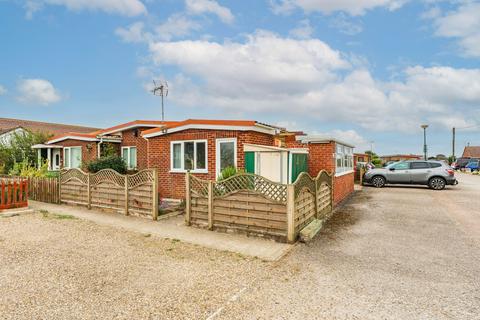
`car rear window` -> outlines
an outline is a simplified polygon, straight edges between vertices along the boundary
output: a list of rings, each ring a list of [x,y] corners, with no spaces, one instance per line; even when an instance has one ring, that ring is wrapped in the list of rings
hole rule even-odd
[[[430,167],[433,168],[437,168],[443,166],[439,163],[430,163]]]
[[[422,169],[429,168],[429,164],[426,162],[412,162],[411,165],[411,169]]]

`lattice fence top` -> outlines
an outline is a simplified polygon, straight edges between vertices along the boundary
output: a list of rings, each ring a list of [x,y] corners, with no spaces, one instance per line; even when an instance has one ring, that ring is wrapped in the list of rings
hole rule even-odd
[[[151,183],[154,181],[155,177],[154,178],[155,173],[154,171],[149,169],[145,169],[135,174],[128,176],[128,188],[131,189],[139,186],[143,184]]]
[[[316,180],[317,187],[324,183],[328,185],[330,187],[332,187],[333,175],[324,170],[321,170],[317,176],[315,180]]]
[[[93,186],[97,185],[103,182],[112,183],[118,186],[119,187],[124,188],[125,186],[125,176],[120,174],[117,172],[111,169],[103,169],[105,170],[101,170],[94,174],[90,174],[90,185]]]
[[[195,176],[189,175],[190,179],[190,188],[192,192],[199,196],[207,197],[208,195],[208,181],[197,178]]]
[[[155,171],[151,169],[144,170],[132,175],[123,175],[111,169],[105,169],[93,174],[86,173],[79,169],[71,169],[67,170],[62,170],[60,176],[61,183],[66,183],[72,179],[77,180],[86,185],[88,184],[88,177],[90,174],[90,185],[93,186],[97,185],[103,182],[112,183],[119,187],[124,188],[125,186],[125,182],[128,181],[128,188],[131,189],[146,183],[153,183],[155,176]]]
[[[222,181],[214,183],[214,197],[221,197],[226,196],[234,192],[241,190],[253,191],[262,195],[265,197],[274,201],[285,203],[287,198],[287,185],[273,182],[261,176],[247,173],[241,173]]]
[[[67,170],[62,170],[60,175],[60,179],[61,183],[65,183],[71,180],[77,180],[84,184],[88,184],[88,174],[79,169],[71,169]]]
[[[298,177],[295,182],[294,185],[294,194],[296,199],[303,189],[306,189],[313,194],[315,194],[316,184],[315,186],[315,181],[308,173],[304,172],[302,172]]]

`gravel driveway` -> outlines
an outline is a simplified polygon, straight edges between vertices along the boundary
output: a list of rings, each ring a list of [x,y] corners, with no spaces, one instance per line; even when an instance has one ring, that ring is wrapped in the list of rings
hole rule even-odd
[[[415,187],[365,188],[334,216],[320,235],[309,245],[298,245],[286,258],[274,263],[194,246],[179,242],[97,225],[89,222],[48,213],[0,219],[0,318],[5,319],[309,319],[480,319],[480,212],[474,209],[480,207],[480,177],[460,175],[460,185],[441,192]]]

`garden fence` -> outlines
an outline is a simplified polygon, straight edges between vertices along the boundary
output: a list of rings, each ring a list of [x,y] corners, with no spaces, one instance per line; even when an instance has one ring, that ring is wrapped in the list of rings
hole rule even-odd
[[[0,178],[0,210],[7,209],[24,207],[28,207],[28,182],[26,179],[16,178]]]

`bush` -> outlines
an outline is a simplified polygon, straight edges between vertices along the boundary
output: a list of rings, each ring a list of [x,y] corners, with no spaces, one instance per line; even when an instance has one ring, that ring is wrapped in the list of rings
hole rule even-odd
[[[21,162],[17,162],[13,164],[13,168],[9,170],[8,174],[13,176],[30,177],[55,177],[59,174],[55,172],[48,172],[48,163],[46,162],[43,163],[39,169],[34,165],[30,163],[25,159]]]
[[[86,167],[89,172],[95,173],[101,170],[106,169],[111,169],[116,171],[121,174],[127,173],[127,166],[124,160],[119,156],[115,155],[113,156],[109,156],[100,158],[92,161],[88,163]]]
[[[235,167],[231,166],[224,168],[221,172],[218,178],[218,181],[221,181],[233,176],[237,174],[237,170]]]

